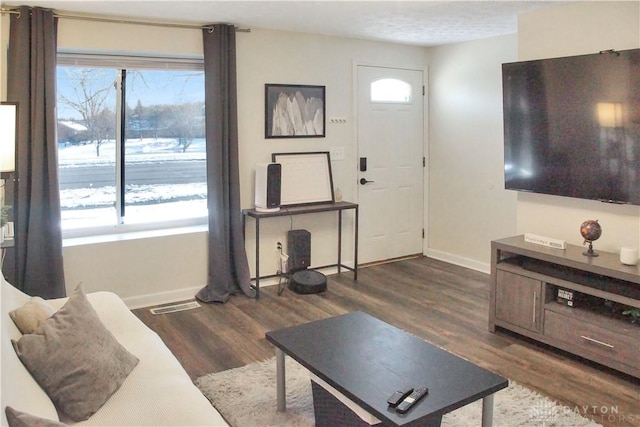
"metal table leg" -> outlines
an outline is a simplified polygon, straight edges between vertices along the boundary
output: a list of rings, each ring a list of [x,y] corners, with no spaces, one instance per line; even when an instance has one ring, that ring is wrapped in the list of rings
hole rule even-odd
[[[260,220],[257,216],[255,219],[255,246],[256,244],[255,253],[255,272],[256,276],[255,279],[256,299],[260,299],[260,287],[259,283],[260,279],[259,267],[260,257],[259,241],[260,241],[259,237],[260,233]]]
[[[354,241],[355,239],[354,246],[354,280],[357,280],[358,268],[358,248],[359,230],[358,232],[359,224],[359,208],[356,204],[355,211],[355,226]]]
[[[341,266],[342,268],[341,259],[341,253],[342,231],[342,210],[338,210],[338,252],[337,269],[338,273],[341,273]]]
[[[276,347],[276,363],[277,399],[277,411],[282,412],[286,411],[286,400],[285,396],[286,392],[285,383],[285,355],[283,351]]]
[[[494,395],[492,394],[483,398],[482,405],[482,427],[491,427],[493,424],[493,405]]]

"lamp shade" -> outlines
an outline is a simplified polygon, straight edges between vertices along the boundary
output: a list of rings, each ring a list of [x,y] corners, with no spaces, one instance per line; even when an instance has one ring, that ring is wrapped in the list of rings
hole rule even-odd
[[[0,172],[11,172],[15,170],[16,127],[17,104],[0,104]]]
[[[623,109],[622,103],[608,103],[601,102],[597,103],[597,108],[598,120],[601,127],[614,128],[622,126],[623,120]]]

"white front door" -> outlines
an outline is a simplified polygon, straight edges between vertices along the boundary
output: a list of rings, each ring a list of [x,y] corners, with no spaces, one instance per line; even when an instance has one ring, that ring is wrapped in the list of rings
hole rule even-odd
[[[358,202],[360,206],[359,264],[380,261],[422,253],[423,249],[424,150],[423,71],[367,66],[357,66],[357,86],[358,178]]]

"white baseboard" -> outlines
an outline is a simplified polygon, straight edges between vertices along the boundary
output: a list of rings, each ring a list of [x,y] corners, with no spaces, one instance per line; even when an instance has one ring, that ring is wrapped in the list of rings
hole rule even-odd
[[[441,251],[432,249],[428,249],[426,255],[427,256],[438,260],[443,261],[484,273],[490,274],[490,264],[467,258]]]
[[[141,308],[152,307],[159,305],[168,304],[186,300],[193,299],[197,293],[203,287],[193,287],[143,295],[123,298],[123,300],[130,310]],[[271,277],[260,280],[260,288],[271,286],[278,285],[279,281],[278,277]],[[337,273],[337,267],[332,267],[317,270],[324,274],[328,275]],[[349,271],[343,269],[343,272],[352,273]]]
[[[186,300],[193,299],[196,294],[203,287],[192,287],[186,288],[162,292],[122,298],[129,309],[135,309],[147,307],[151,307],[159,305],[173,303]]]

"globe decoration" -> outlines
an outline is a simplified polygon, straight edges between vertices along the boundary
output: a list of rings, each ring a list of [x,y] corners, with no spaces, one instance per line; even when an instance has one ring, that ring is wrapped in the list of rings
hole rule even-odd
[[[597,257],[599,254],[593,251],[593,246],[592,242],[596,240],[600,237],[602,233],[602,229],[600,225],[597,220],[587,220],[582,223],[580,227],[580,232],[584,240],[583,244],[589,244],[589,247],[587,251],[583,252],[583,255],[591,257]]]

